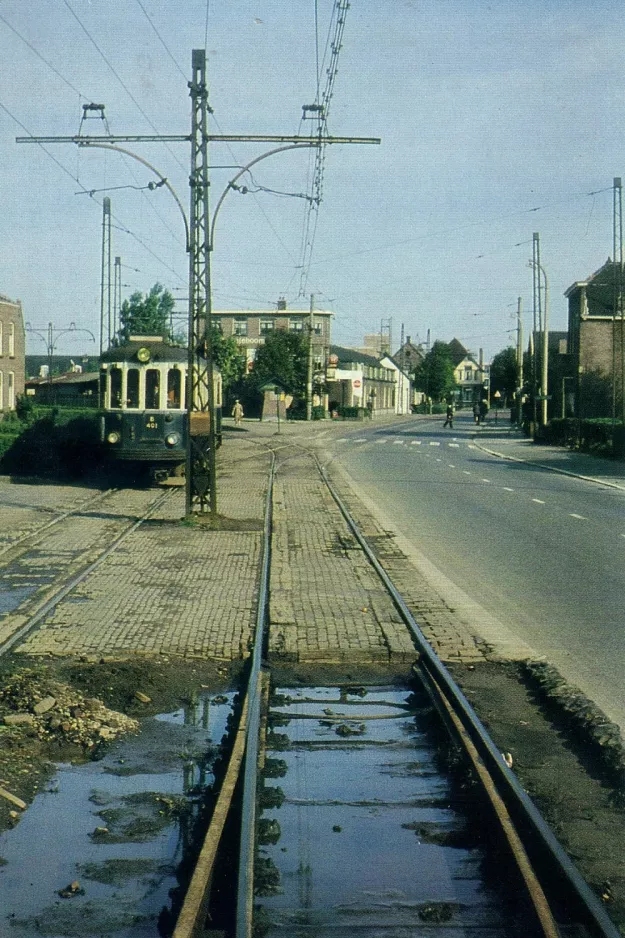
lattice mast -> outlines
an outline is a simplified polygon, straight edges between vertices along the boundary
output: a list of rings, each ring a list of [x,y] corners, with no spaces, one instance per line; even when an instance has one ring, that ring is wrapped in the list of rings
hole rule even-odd
[[[209,505],[211,513],[216,514],[217,506],[215,479],[215,451],[216,441],[212,335],[212,320],[210,278],[210,233],[208,145],[208,90],[206,82],[206,58],[204,49],[194,49],[192,53],[192,79],[189,84],[192,109],[190,188],[189,298],[187,408],[190,442],[187,455],[186,476],[186,515],[195,511],[205,512]]]

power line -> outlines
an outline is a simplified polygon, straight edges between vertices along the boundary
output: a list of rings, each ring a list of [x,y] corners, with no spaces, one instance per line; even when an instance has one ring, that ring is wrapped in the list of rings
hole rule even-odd
[[[74,92],[81,98],[84,97],[79,90],[48,61],[34,46],[11,25],[5,17],[0,14],[0,20],[56,75]]]
[[[154,132],[159,133],[158,129],[153,123],[122,79],[112,64],[82,22],[71,6],[68,0],[63,0],[63,2],[83,31],[100,55],[117,80]],[[172,149],[168,146],[167,148],[174,159],[183,171],[187,172],[187,170],[178,158]]]
[[[188,77],[185,73],[180,65],[175,58],[160,34],[151,18],[147,12],[141,0],[135,0],[141,9],[156,35],[169,57],[185,81],[188,81]]]

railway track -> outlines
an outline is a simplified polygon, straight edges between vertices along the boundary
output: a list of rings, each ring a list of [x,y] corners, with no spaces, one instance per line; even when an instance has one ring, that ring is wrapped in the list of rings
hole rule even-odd
[[[319,463],[317,468],[358,544],[388,592],[415,644],[415,667],[404,687],[326,686],[306,688],[274,685],[265,656],[271,551],[271,503],[275,463],[268,488],[262,576],[255,639],[238,730],[215,810],[177,921],[174,938],[277,936],[403,936],[476,934],[482,936],[598,936],[617,938],[618,931],[556,840],[448,672],[426,642],[406,603],[393,585]],[[303,448],[277,445],[283,463]],[[226,852],[231,870],[225,877],[220,867]],[[233,836],[239,843],[236,860],[231,857]]]
[[[21,614],[17,628],[4,622],[4,630],[0,634],[0,655],[5,654],[20,642],[70,593],[92,573],[173,495],[174,490],[169,490],[154,497],[152,493],[147,496],[148,504],[142,506],[136,516],[113,515],[115,519],[113,537],[110,531],[103,530],[95,545],[91,544],[83,556],[81,551],[77,551],[78,557],[72,557],[69,565],[64,565],[51,578],[46,569],[41,573],[37,573],[38,564],[33,564],[32,551],[43,541],[50,528],[102,505],[103,500],[116,494],[118,490],[111,490],[83,502],[22,537],[8,547],[6,553],[0,556],[0,573],[9,585],[16,576],[23,585],[26,577],[26,584],[16,590],[15,605],[20,605]],[[104,513],[104,518],[109,520],[110,516]]]

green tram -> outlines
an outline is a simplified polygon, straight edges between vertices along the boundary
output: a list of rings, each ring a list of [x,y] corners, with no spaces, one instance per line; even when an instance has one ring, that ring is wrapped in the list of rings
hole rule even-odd
[[[139,473],[148,472],[153,482],[163,484],[183,477],[188,439],[187,390],[187,348],[168,344],[161,337],[131,336],[126,343],[103,353],[101,357],[100,386],[100,438],[109,464],[118,464]],[[214,367],[214,398],[216,421],[216,441],[221,442],[222,385],[220,371]],[[203,424],[202,433],[208,433],[208,419]]]

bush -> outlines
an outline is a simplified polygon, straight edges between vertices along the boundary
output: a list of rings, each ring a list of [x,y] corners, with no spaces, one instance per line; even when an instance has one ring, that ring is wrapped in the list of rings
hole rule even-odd
[[[558,445],[606,456],[614,456],[618,458],[625,458],[625,429],[622,424],[614,424],[610,418],[600,418],[581,420],[570,418],[558,418],[551,420],[547,426],[541,429],[541,438],[554,445]]]
[[[16,424],[17,432],[3,433],[0,423],[0,459],[2,471],[20,473],[27,472],[68,475],[73,477],[80,476],[91,470],[100,458],[98,415],[92,411],[62,410],[58,408],[44,408],[49,412],[44,416],[35,417],[30,425]],[[38,408],[33,414],[39,413]]]

